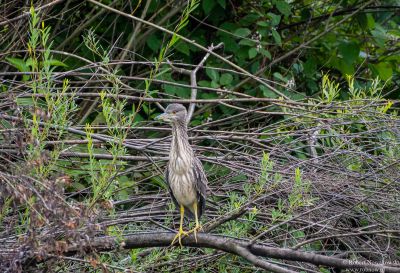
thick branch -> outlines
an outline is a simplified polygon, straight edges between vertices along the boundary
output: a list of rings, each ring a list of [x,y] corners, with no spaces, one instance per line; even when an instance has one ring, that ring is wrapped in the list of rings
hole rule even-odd
[[[196,241],[193,235],[183,238],[182,245],[190,247],[202,247],[215,249],[241,256],[250,262],[255,265],[274,272],[293,272],[293,271],[271,264],[261,257],[309,263],[315,265],[319,265],[343,269],[362,269],[372,271],[380,271],[398,273],[400,268],[375,264],[359,263],[350,260],[342,259],[311,253],[291,249],[271,247],[261,244],[253,244],[249,241],[229,237],[203,233],[198,233]],[[175,235],[174,233],[168,232],[150,232],[148,233],[143,233],[126,236],[122,240],[114,237],[103,237],[93,239],[87,248],[97,251],[109,251],[119,249],[129,249],[151,247],[169,247]],[[78,244],[69,248],[69,255],[75,254],[83,246]]]

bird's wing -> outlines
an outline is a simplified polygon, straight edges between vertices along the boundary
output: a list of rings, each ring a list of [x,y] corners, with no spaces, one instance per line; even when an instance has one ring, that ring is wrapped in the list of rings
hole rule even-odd
[[[194,161],[194,166],[193,166],[195,181],[197,195],[198,203],[198,210],[199,218],[205,209],[206,196],[207,188],[207,183],[208,183],[206,175],[204,171],[203,166],[200,160],[196,157]]]
[[[174,195],[173,194],[172,190],[169,183],[169,165],[168,163],[166,168],[165,175],[165,179],[168,185],[169,191],[173,201],[179,211],[179,207],[180,207]]]

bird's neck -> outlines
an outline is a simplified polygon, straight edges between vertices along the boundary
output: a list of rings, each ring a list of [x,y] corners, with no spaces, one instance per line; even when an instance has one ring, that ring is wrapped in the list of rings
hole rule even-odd
[[[191,153],[192,149],[189,143],[188,138],[187,130],[187,126],[185,121],[177,121],[172,124],[172,136],[171,151],[171,155],[173,151],[177,155],[181,155],[187,153]]]

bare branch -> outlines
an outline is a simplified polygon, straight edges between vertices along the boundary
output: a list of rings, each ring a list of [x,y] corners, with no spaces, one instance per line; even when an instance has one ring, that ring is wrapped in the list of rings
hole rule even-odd
[[[190,100],[193,100],[190,103],[188,110],[187,121],[186,119],[187,124],[189,124],[193,114],[196,105],[195,101],[197,97],[197,72],[198,72],[200,68],[202,68],[204,64],[209,57],[210,56],[210,52],[223,46],[222,42],[217,45],[217,46],[212,45],[207,49],[209,50],[200,62],[196,65],[194,69],[190,70],[182,68],[175,67],[168,59],[167,62],[171,67],[173,70],[179,73],[187,75],[190,75],[191,89],[191,95]]]
[[[212,248],[240,256],[257,266],[273,272],[282,272],[286,273],[294,271],[272,264],[261,258],[280,259],[290,261],[304,262],[318,266],[319,265],[341,269],[361,269],[373,271],[383,270],[389,273],[399,273],[399,267],[391,267],[379,264],[357,263],[350,260],[342,259],[311,253],[283,248],[278,248],[260,244],[254,244],[252,245],[250,241],[204,233],[197,233],[197,240],[191,235],[182,239],[182,245],[190,247]],[[82,247],[88,250],[99,251],[111,251],[119,249],[130,249],[150,247],[169,247],[175,235],[173,232],[149,232],[126,236],[122,238],[108,237],[94,238],[89,245],[87,243],[77,244],[68,248],[68,255],[72,255],[79,251]]]

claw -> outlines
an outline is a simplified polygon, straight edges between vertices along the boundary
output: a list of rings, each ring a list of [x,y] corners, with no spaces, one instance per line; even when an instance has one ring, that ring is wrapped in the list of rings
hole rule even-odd
[[[174,245],[175,241],[178,239],[179,244],[182,248],[182,244],[181,241],[182,235],[184,236],[188,236],[189,234],[189,232],[185,232],[184,230],[180,228],[178,232],[175,236],[171,244],[171,246]]]
[[[194,234],[195,240],[197,244],[197,233],[198,231],[202,231],[203,229],[201,225],[196,225],[193,229],[189,230],[188,233],[189,234],[193,232]]]

